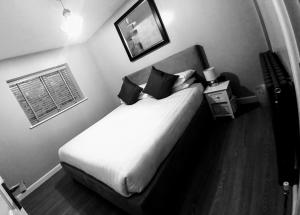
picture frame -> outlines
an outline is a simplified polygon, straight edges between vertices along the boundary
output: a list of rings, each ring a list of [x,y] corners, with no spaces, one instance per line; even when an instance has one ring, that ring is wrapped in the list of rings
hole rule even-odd
[[[160,16],[157,8],[155,4],[154,0],[139,0],[124,14],[117,20],[114,24],[123,44],[130,61],[134,61],[165,45],[169,42],[169,38]]]

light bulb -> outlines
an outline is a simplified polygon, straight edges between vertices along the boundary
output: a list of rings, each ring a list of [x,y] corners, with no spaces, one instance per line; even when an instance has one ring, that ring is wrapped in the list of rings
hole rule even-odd
[[[61,26],[61,30],[67,34],[69,38],[74,39],[78,38],[82,32],[82,30],[83,18],[80,16],[71,13],[65,16],[64,15],[64,20]]]

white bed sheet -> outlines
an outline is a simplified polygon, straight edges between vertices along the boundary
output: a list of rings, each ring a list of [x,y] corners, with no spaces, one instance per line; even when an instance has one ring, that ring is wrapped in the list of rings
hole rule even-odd
[[[60,161],[64,162],[80,169],[104,183],[122,195],[127,197],[134,193],[139,193],[144,189],[153,177],[159,166],[169,153],[179,138],[197,110],[203,99],[203,86],[200,84],[194,84],[189,88],[175,93],[165,99],[157,100],[153,98],[148,98],[138,101],[136,104],[127,106],[123,104],[85,131],[77,136],[59,149],[59,155]]]

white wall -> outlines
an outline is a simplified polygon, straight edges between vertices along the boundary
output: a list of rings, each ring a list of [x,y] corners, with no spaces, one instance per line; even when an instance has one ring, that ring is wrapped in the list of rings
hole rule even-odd
[[[130,62],[113,23],[137,1],[134,1],[130,1],[115,14],[88,42],[88,46],[92,53],[105,79],[110,86],[112,91],[115,96],[115,104],[119,103],[116,97],[121,85],[121,78],[126,75],[160,60],[172,54],[195,44],[200,44],[204,46],[209,61],[211,65],[215,66],[219,73],[227,72],[236,74],[240,80],[241,87],[238,82],[234,82],[235,93],[238,96],[249,96],[248,89],[253,92],[256,86],[262,84],[262,74],[258,56],[259,52],[266,51],[267,47],[257,15],[255,11],[253,2],[249,0],[228,0],[224,1],[216,0],[155,0],[156,4],[161,15],[171,41],[169,44],[134,62]]]
[[[269,0],[270,1],[262,0],[257,0],[260,9],[262,14],[263,18],[272,47],[273,51],[277,53],[288,71],[291,75],[291,66],[288,54],[288,52],[284,38],[284,36],[279,24],[279,20],[274,7],[273,1]]]
[[[112,110],[113,105],[112,96],[90,56],[84,45],[80,45],[72,47],[39,53],[7,60],[0,62],[0,95],[1,101],[0,110],[0,175],[6,179],[7,183],[11,185],[23,179],[29,185],[38,179],[56,165],[58,164],[58,148],[82,131],[90,126]],[[61,64],[66,62],[70,65],[71,70],[81,89],[88,100],[33,129],[29,129],[30,124],[14,96],[10,91],[6,81],[9,79],[41,70]]]
[[[284,2],[288,11],[290,19],[292,24],[296,39],[298,45],[298,49],[300,49],[300,4],[299,0],[284,0]]]

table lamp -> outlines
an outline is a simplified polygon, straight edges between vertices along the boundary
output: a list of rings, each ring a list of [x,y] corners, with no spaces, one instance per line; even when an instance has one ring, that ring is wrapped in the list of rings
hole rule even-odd
[[[215,68],[213,67],[211,67],[203,71],[206,81],[209,82],[210,87],[211,86],[215,86],[219,84],[216,81],[217,77],[218,77],[215,71]]]

